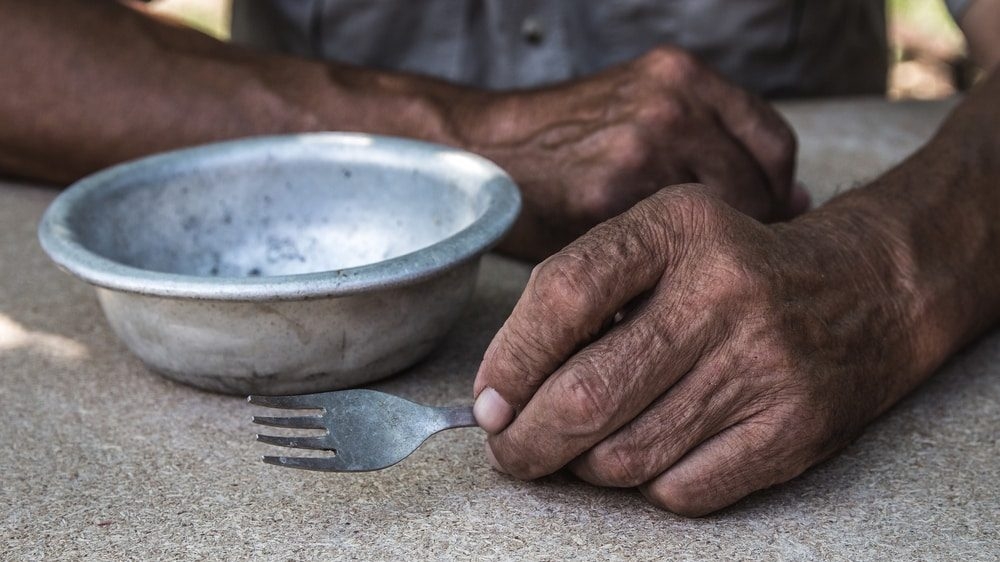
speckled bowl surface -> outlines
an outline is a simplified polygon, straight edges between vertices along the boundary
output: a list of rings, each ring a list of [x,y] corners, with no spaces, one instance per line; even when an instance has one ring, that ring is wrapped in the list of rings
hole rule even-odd
[[[507,174],[485,159],[452,148],[402,139],[339,132],[245,139],[174,151],[115,166],[77,182],[54,200],[38,227],[42,246],[58,265],[94,285],[110,325],[132,351],[157,372],[198,387],[230,393],[302,393],[354,386],[400,371],[427,354],[448,330],[473,292],[480,257],[512,226],[521,205],[516,187]]]

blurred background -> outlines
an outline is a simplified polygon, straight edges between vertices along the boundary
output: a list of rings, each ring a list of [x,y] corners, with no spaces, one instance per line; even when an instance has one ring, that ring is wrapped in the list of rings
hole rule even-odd
[[[967,60],[964,39],[948,13],[942,0],[887,0],[889,22],[889,35],[892,52],[892,64],[889,77],[889,97],[893,99],[932,99],[944,97],[968,87],[974,79],[974,69]],[[229,0],[159,0],[153,3],[155,10],[173,15],[190,25],[221,38],[226,38],[228,34]]]

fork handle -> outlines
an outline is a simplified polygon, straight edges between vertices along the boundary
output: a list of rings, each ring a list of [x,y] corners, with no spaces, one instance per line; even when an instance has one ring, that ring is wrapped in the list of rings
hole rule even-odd
[[[446,424],[446,429],[469,427],[475,427],[478,425],[473,414],[473,410],[471,406],[462,406],[460,407],[443,407],[437,408]]]

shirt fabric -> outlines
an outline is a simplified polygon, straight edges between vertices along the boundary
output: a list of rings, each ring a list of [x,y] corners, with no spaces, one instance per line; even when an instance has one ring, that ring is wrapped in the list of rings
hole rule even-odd
[[[468,85],[500,90],[541,86],[588,75],[609,66],[636,58],[656,46],[667,44],[687,49],[742,87],[770,97],[884,93],[888,60],[884,3],[880,0],[233,0],[232,41],[252,47],[382,69],[414,72]],[[960,14],[971,0],[948,0],[953,14]]]

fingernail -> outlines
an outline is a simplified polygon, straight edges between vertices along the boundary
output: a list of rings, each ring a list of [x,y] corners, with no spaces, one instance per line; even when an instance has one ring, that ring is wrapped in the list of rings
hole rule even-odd
[[[484,448],[487,461],[493,469],[501,473],[507,474],[506,472],[499,464],[495,456],[489,443],[487,441]]]
[[[513,418],[514,410],[493,388],[487,387],[480,393],[473,406],[473,414],[479,426],[490,434],[498,433],[508,426]]]

